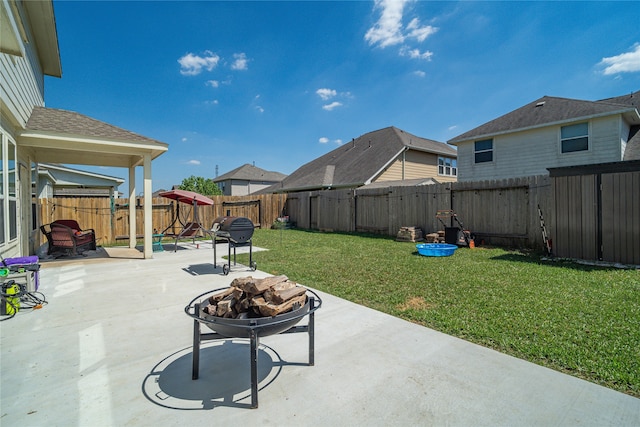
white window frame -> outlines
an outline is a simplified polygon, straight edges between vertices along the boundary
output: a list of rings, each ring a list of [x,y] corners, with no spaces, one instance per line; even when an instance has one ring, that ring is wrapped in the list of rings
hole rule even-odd
[[[474,155],[474,164],[492,163],[494,160],[494,138],[488,138],[486,139],[474,141],[473,151]],[[476,144],[478,143],[486,142],[491,141],[491,149],[486,149],[476,150]],[[484,154],[489,152],[491,155],[491,159],[489,160],[477,161],[477,154]]]
[[[582,122],[566,125],[560,126],[559,133],[559,150],[560,154],[565,155],[571,155],[569,154],[588,152],[591,147],[591,140],[590,135],[591,133],[590,122]],[[586,135],[580,134],[580,135],[563,138],[562,135],[563,129],[573,127],[581,126],[586,125]],[[586,138],[586,148],[568,151],[564,151],[563,142],[575,141],[580,140]]]
[[[2,233],[0,243],[0,247],[5,247],[15,243],[18,239],[20,234],[18,212],[18,177],[17,144],[8,135],[3,129],[0,129],[0,148],[2,156],[0,160],[2,167],[0,171],[1,176],[0,185],[0,210],[2,214],[0,218],[0,227],[2,227]],[[12,169],[10,169],[10,161],[12,160]],[[9,155],[10,148],[13,152]]]
[[[458,159],[444,156],[438,156],[438,176],[444,176],[457,177],[457,160]]]

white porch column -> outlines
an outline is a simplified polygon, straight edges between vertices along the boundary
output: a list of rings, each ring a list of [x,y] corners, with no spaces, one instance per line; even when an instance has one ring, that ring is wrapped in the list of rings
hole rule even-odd
[[[135,166],[130,166],[129,169],[129,248],[136,248],[136,197],[135,172]]]
[[[150,154],[145,154],[144,157],[144,257],[145,259],[153,257],[152,242],[153,229],[152,218],[152,181],[151,158]]]

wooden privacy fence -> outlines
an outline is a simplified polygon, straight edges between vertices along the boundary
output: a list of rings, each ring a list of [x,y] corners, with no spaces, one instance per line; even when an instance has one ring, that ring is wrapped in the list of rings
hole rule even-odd
[[[553,252],[555,256],[636,264],[640,264],[640,161],[576,168],[550,169],[550,176],[545,175],[513,179],[370,189],[333,190],[247,196],[213,196],[214,206],[199,206],[199,217],[204,227],[211,227],[215,218],[226,215],[247,217],[258,227],[269,228],[277,217],[287,215],[299,228],[341,232],[366,232],[395,236],[401,227],[418,226],[427,234],[444,228],[435,215],[438,210],[453,209],[468,230],[475,234],[477,242],[512,247],[544,249],[540,212],[552,241]],[[58,219],[75,219],[85,228],[95,228],[100,244],[112,244],[117,236],[128,235],[129,216],[128,199],[90,198],[60,197],[41,201],[41,224]],[[191,206],[156,197],[153,201],[153,228],[159,232],[171,226],[169,232],[178,233],[184,223],[189,222],[193,214]],[[137,199],[137,234],[142,234],[144,224],[142,199]]]
[[[556,220],[557,225],[554,230],[555,252],[556,256],[592,260],[599,260],[629,264],[640,264],[640,161],[628,161],[594,165],[550,169]]]
[[[317,229],[322,231],[367,232],[395,236],[402,226],[418,226],[426,233],[442,230],[443,226],[436,217],[437,210],[453,209],[466,227],[487,243],[516,247],[544,247],[538,211],[538,205],[546,216],[545,220],[547,227],[553,227],[550,185],[549,176],[535,176],[523,178],[459,183],[451,183],[405,187],[347,190],[333,190],[292,193],[288,195],[285,213],[301,228]]]
[[[129,235],[129,199],[117,199],[113,200],[103,197],[56,197],[40,200],[40,223],[45,224],[58,219],[76,219],[82,228],[94,228],[100,244],[113,244],[117,239]],[[198,218],[205,228],[210,228],[217,217],[224,216],[241,216],[249,218],[257,227],[270,227],[277,217],[282,216],[287,195],[277,194],[275,195],[240,196],[213,196],[214,206],[198,206]],[[183,225],[192,220],[193,214],[192,206],[164,198],[152,198],[152,228],[160,233],[168,228],[167,233],[179,233]],[[144,221],[144,199],[136,198],[136,234],[143,235]],[[41,236],[41,244],[46,240]]]

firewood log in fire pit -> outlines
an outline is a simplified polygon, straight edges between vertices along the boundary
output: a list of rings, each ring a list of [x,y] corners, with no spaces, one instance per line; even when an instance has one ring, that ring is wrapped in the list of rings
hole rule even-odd
[[[241,319],[255,317],[270,317],[298,309],[306,303],[306,288],[290,280],[284,275],[257,279],[250,276],[234,279],[229,288],[213,295],[208,300],[209,304],[203,308],[204,313],[213,316],[228,318]]]

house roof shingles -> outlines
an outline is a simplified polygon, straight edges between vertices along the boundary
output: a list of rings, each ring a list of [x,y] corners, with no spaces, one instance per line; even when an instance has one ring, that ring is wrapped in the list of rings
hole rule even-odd
[[[571,120],[602,115],[632,111],[636,107],[632,104],[620,102],[621,100],[629,97],[619,97],[601,101],[587,101],[545,96],[511,112],[499,117],[447,141],[452,144],[471,139],[476,139],[514,131],[528,129]],[[640,95],[636,91],[636,98]]]
[[[545,96],[524,106],[475,128],[448,141],[448,143],[455,145],[460,142],[492,137],[496,135],[540,127],[573,120],[619,113],[631,118],[631,125],[623,161],[640,159],[640,134],[638,130],[640,126],[640,90],[626,95],[594,101],[588,101],[554,97]]]
[[[395,127],[388,127],[365,134],[302,166],[278,184],[270,188],[273,191],[284,191],[337,187],[357,187],[368,183],[404,150],[409,149],[457,157],[456,149],[444,143],[419,137],[411,134]]]
[[[166,146],[167,144],[135,133],[86,116],[75,112],[57,109],[35,106],[27,123],[25,129],[34,131],[49,132],[66,135],[79,135],[101,139],[116,140],[129,143],[156,144],[160,144]]]
[[[213,182],[219,182],[231,179],[238,180],[272,182],[281,182],[287,175],[278,172],[268,171],[249,164],[245,164],[241,166],[215,178]]]

